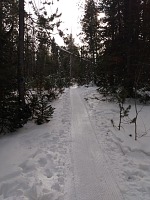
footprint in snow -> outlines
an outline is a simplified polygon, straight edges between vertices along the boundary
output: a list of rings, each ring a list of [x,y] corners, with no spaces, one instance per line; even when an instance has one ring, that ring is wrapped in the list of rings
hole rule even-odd
[[[5,183],[3,183],[0,188],[0,197],[2,194],[4,199],[11,197],[10,198],[13,196],[19,196],[23,195],[23,191],[26,190],[30,189],[29,188],[28,184],[23,181],[22,182],[15,180],[16,181]]]
[[[141,171],[140,170],[132,171],[127,170],[126,172],[127,174],[126,173],[127,177],[128,182],[129,181],[133,181],[141,179],[144,177],[144,173]]]
[[[21,169],[22,167],[23,173],[28,173],[34,170],[36,170],[36,167],[34,163],[30,160],[29,161],[27,160],[20,165],[19,166]]]
[[[46,169],[44,173],[44,174],[47,178],[51,178],[53,175],[53,173],[48,169]]]
[[[54,186],[53,184],[51,188],[54,190],[59,191],[57,192],[61,191],[61,187],[60,187],[59,183],[55,183]]]
[[[57,142],[59,138],[59,137],[54,136],[52,139],[53,142]]]
[[[53,155],[52,154],[48,154],[46,155],[48,159],[48,160],[52,160],[53,159]]]
[[[45,167],[45,166],[47,163],[47,159],[45,158],[40,158],[38,161],[38,162],[40,165],[40,167]]]
[[[64,176],[63,178],[62,176],[58,178],[58,183],[59,181],[60,185],[64,185]]]

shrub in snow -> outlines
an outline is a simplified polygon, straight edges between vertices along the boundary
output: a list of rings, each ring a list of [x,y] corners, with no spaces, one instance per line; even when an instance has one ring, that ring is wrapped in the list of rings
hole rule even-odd
[[[25,107],[21,107],[19,103],[18,98],[16,95],[12,94],[10,95],[9,95],[3,100],[1,100],[0,105],[0,133],[4,133],[11,132],[15,131],[16,129],[21,127],[27,122],[29,117],[31,116],[31,112],[29,107],[26,103],[24,106]]]
[[[34,105],[34,117],[35,121],[38,125],[42,124],[46,122],[49,122],[50,118],[51,118],[54,111],[54,107],[53,109],[52,107],[49,103],[48,95],[42,94],[41,95],[37,97],[37,99],[34,98],[34,101],[36,102],[32,102],[31,106]]]
[[[131,110],[131,105],[130,105],[125,108],[124,105],[126,99],[128,94],[125,88],[121,87],[122,88],[119,88],[116,92],[115,96],[119,105],[119,123],[118,127],[120,131],[122,120],[122,118],[127,117],[129,114],[130,108]]]

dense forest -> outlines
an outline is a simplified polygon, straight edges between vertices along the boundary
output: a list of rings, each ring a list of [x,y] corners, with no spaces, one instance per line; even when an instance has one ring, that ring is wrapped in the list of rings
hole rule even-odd
[[[113,89],[123,86],[127,91],[129,96],[134,96],[134,88],[138,86],[138,89],[147,87],[148,90],[150,82],[149,76],[150,70],[149,71],[150,61],[149,55],[150,51],[150,15],[149,11],[150,7],[150,1],[142,0],[135,0],[137,1],[128,0],[116,1],[102,0],[96,3],[92,0],[87,0],[85,7],[85,12],[84,16],[82,20],[82,24],[84,36],[84,40],[87,45],[87,49],[90,56],[93,61],[93,70],[95,74],[96,81],[99,81],[99,84],[105,84],[104,88],[105,87],[110,87]]]
[[[92,81],[99,86],[99,91],[107,93],[111,93],[115,94],[119,91],[123,92],[123,97],[139,98],[145,102],[150,99],[145,91],[150,91],[150,56],[150,0],[122,0],[118,1],[102,0],[97,1],[91,0],[86,0],[83,15],[80,21],[82,27],[81,34],[82,41],[80,46],[76,46],[71,33],[67,35],[60,30],[61,18],[61,14],[58,9],[53,13],[48,13],[46,8],[56,2],[49,0],[44,2],[41,8],[37,8],[33,2],[29,1],[33,11],[32,15],[25,10],[25,4],[24,0],[0,0],[0,97],[0,133],[11,132],[24,125],[30,119],[34,119],[37,124],[41,124],[48,121],[54,111],[50,103],[54,99],[62,92],[64,87],[68,87],[74,82],[81,84],[86,84]],[[59,46],[56,42],[53,33],[57,29],[58,34],[64,39],[64,46]]]

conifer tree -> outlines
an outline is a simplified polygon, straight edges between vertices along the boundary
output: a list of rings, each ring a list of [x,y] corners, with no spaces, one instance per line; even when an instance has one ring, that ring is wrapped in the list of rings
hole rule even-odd
[[[4,0],[0,0],[0,64],[1,62],[0,71],[0,132],[14,131],[17,128],[21,127],[27,121],[28,117],[30,117],[32,109],[30,111],[30,101],[24,99],[25,96],[24,83],[29,86],[25,89],[32,89],[28,81],[35,78],[36,64],[39,65],[40,62],[45,64],[40,66],[41,72],[44,76],[48,76],[50,73],[48,66],[50,59],[51,35],[55,27],[59,28],[60,22],[59,17],[58,10],[54,13],[48,16],[45,5],[51,5],[48,1],[43,4],[41,9],[33,8],[37,17],[33,18],[31,14],[26,13],[24,10],[24,0]],[[35,86],[33,80],[31,83]],[[17,90],[20,92],[18,96]],[[19,65],[18,62],[18,55],[19,57]],[[29,2],[32,4],[32,1]],[[26,94],[27,96],[28,90]],[[45,61],[46,56],[46,63]]]
[[[98,11],[97,6],[94,0],[87,0],[85,4],[83,20],[82,18],[81,22],[83,34],[83,40],[87,45],[88,53],[89,57],[91,60],[93,64],[93,69],[91,69],[91,71],[93,74],[93,78],[96,79],[96,69],[98,54],[100,41],[99,28],[99,24],[98,15],[99,15]]]
[[[66,45],[67,45],[66,49],[67,49],[69,53],[70,51],[69,58],[69,64],[68,62],[70,69],[70,77],[73,78],[77,79],[79,74],[79,54],[78,47],[74,44],[74,40],[72,36],[72,34],[69,34],[65,41]]]
[[[117,87],[121,85],[127,89],[129,96],[134,96],[134,90],[137,71],[141,71],[142,70],[141,83],[149,80],[144,78],[144,71],[146,70],[149,75],[148,64],[148,57],[146,52],[149,52],[149,40],[145,41],[145,36],[149,38],[149,23],[145,23],[148,21],[149,12],[147,10],[148,4],[149,6],[149,1],[142,1],[138,0],[134,1],[130,0],[113,1],[107,0],[109,1],[104,0],[99,3],[99,11],[105,13],[105,16],[101,19],[101,23],[105,24],[101,30],[101,36],[103,40],[103,49],[102,64],[104,67],[104,73],[107,81],[110,86]]]

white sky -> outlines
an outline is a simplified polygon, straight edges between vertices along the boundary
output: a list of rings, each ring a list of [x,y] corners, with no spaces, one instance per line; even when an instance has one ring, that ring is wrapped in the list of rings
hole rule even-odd
[[[62,0],[56,1],[58,0],[53,0],[54,4],[50,6],[51,12],[55,11],[57,7],[59,11],[59,13],[62,13],[62,15],[60,19],[62,22],[60,28],[64,32],[69,34],[72,33],[73,37],[74,39],[75,37],[75,43],[78,44],[80,43],[79,37],[77,37],[81,30],[81,26],[79,21],[81,17],[83,9],[83,7],[85,0]],[[61,36],[55,36],[56,40],[56,41],[59,45],[63,45],[63,40],[59,37]],[[43,4],[39,3],[42,1],[44,2],[46,0],[32,0],[33,3],[36,4],[37,7],[41,7],[39,6]],[[26,0],[27,3],[30,0]],[[29,7],[29,5],[26,6]]]
[[[58,4],[58,8],[59,10],[62,14],[61,20],[63,21],[61,25],[62,30],[66,28],[69,30],[64,32],[71,33],[72,33],[76,43],[79,43],[79,36],[77,39],[77,34],[79,34],[81,30],[80,20],[82,13],[83,9],[81,7],[85,0],[59,0]]]

